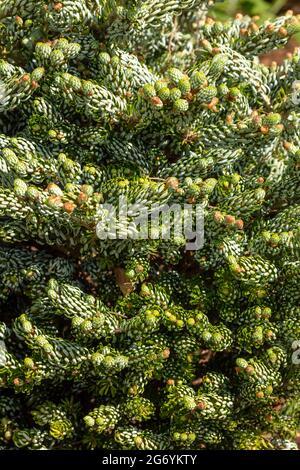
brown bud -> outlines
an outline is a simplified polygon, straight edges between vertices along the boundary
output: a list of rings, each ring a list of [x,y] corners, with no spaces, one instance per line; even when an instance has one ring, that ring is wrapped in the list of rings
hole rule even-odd
[[[261,391],[260,391],[256,393],[256,397],[260,399],[264,398],[264,393]]]
[[[60,12],[62,10],[63,6],[64,5],[60,2],[56,3],[55,3],[53,7],[54,10],[58,12]]]
[[[137,273],[141,273],[144,272],[144,267],[141,265],[137,265],[135,269]]]
[[[187,101],[192,101],[194,97],[194,96],[193,92],[190,92],[188,93],[184,96]]]
[[[286,29],[287,28],[281,27],[278,32],[280,37],[287,37],[288,33]]]
[[[157,107],[163,107],[163,103],[161,99],[157,96],[155,96],[151,98],[151,101],[152,105],[156,106]]]
[[[240,20],[240,21],[243,20],[243,16],[244,18],[243,14],[239,13],[238,12],[235,16],[235,19]]]
[[[38,88],[39,86],[38,82],[37,82],[34,80],[32,80],[31,84],[31,88],[34,89]]]
[[[255,370],[253,366],[249,365],[251,366],[247,366],[245,369],[245,372],[250,375],[251,375],[253,374]]]
[[[215,211],[213,215],[215,221],[219,223],[223,222],[224,218],[223,214],[219,211]]]
[[[265,333],[266,338],[269,339],[273,338],[274,336],[274,335],[273,331],[269,330]]]
[[[171,349],[167,348],[162,352],[162,355],[163,359],[167,359],[170,355],[170,350]]]
[[[210,17],[206,17],[205,22],[205,24],[212,25],[215,23],[214,19]]]
[[[167,385],[171,386],[175,385],[175,381],[172,379],[168,379],[166,383],[167,383]]]
[[[30,80],[30,75],[28,74],[24,74],[20,79],[20,81],[27,82]]]
[[[61,207],[63,205],[61,199],[61,197],[56,195],[53,195],[51,196],[47,199],[47,201],[51,206]]]
[[[83,192],[80,192],[77,198],[78,203],[81,204],[87,201],[89,198],[87,194]]]
[[[218,112],[217,111],[216,105],[219,103],[219,99],[216,97],[215,96],[207,106],[207,108],[214,112]]]
[[[165,183],[165,187],[167,188],[178,189],[179,187],[179,180],[175,177],[170,177],[166,179]]]
[[[226,117],[226,122],[229,126],[230,125],[233,123],[233,118],[232,114],[227,114]]]
[[[255,22],[251,23],[249,27],[250,27],[250,28],[253,32],[257,32],[259,30],[259,26],[255,23],[253,23]]]
[[[266,28],[266,31],[269,32],[273,32],[275,27],[274,28],[274,24],[268,24]]]
[[[263,184],[265,181],[264,177],[259,177],[258,176],[257,181],[259,184]]]
[[[197,404],[197,408],[203,410],[206,408],[206,404],[202,401],[201,401]]]
[[[212,49],[212,54],[216,55],[220,53],[221,51],[221,49],[216,47]]]
[[[258,113],[257,112],[253,112],[251,117],[254,124],[259,125],[261,123],[261,119]]]
[[[58,186],[54,183],[49,183],[46,188],[46,192],[47,190],[48,192],[54,190],[54,191],[58,189]]]
[[[260,130],[263,135],[267,135],[269,132],[269,127],[267,126],[261,126]]]
[[[206,48],[210,46],[210,42],[206,39],[204,39],[200,41],[200,45],[201,45]]]
[[[22,26],[23,24],[23,20],[20,16],[16,16],[15,19],[15,20],[18,25],[18,26]]]
[[[225,223],[229,225],[235,224],[236,220],[234,216],[230,215],[226,215],[224,221],[225,219]]]
[[[191,204],[195,204],[196,202],[196,198],[194,197],[189,197],[187,200],[188,203]]]
[[[248,35],[248,30],[245,28],[241,28],[240,31],[240,35],[243,36],[244,36]]]
[[[71,213],[75,210],[76,206],[75,204],[69,201],[69,202],[64,203],[63,205],[64,209],[67,213]]]
[[[244,223],[242,219],[239,219],[235,221],[235,225],[237,229],[242,230],[243,230],[244,226]]]

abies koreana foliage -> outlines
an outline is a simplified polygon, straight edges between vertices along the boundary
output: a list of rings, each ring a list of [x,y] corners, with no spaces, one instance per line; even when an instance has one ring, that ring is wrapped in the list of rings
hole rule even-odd
[[[0,381],[0,446],[4,449],[293,449],[300,413],[299,392],[300,289],[299,231],[300,203],[300,117],[299,102],[300,58],[297,52],[281,65],[262,66],[257,56],[285,45],[299,29],[299,19],[291,13],[260,25],[256,19],[240,15],[225,23],[215,22],[206,14],[214,2],[207,0],[65,0],[61,2],[34,0],[2,0],[0,4]],[[196,205],[204,211],[205,243],[200,250],[186,251],[184,237],[177,236],[171,223],[169,240],[159,236],[141,240],[132,238],[102,239],[96,233],[102,204],[115,204],[121,199],[151,209],[178,203],[184,216],[184,204]],[[135,214],[130,212],[126,220],[116,222],[123,229],[130,228]]]

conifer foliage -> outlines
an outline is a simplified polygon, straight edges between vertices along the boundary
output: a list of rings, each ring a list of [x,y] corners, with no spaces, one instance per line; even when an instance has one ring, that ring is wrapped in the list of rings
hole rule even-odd
[[[262,66],[258,55],[285,45],[293,34],[300,31],[300,20],[291,13],[260,25],[255,18],[239,15],[227,23],[215,22],[207,14],[212,0],[1,0],[0,7],[0,449],[293,449],[300,413],[299,393],[300,289],[300,179],[300,116],[299,103],[300,57],[297,52],[281,65]],[[204,211],[205,243],[200,250],[186,251],[186,240],[170,231],[170,237],[102,239],[96,234],[102,204],[116,204],[120,199],[152,210],[166,204],[196,204]],[[127,220],[118,221],[120,230],[130,229],[135,214],[129,212]]]

